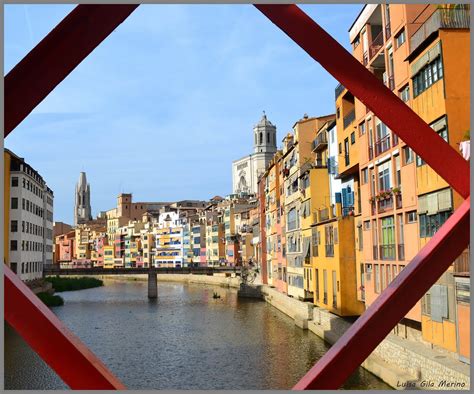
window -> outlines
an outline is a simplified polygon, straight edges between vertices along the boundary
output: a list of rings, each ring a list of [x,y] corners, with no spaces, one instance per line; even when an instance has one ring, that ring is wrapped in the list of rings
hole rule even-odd
[[[12,177],[12,179],[11,186],[14,187],[18,187],[18,177]]]
[[[316,301],[319,301],[319,271],[317,268],[315,271],[315,286],[316,284],[315,293],[315,297]]]
[[[370,220],[367,220],[363,222],[363,227],[364,231],[370,230]]]
[[[323,270],[323,303],[327,305],[327,270]]]
[[[395,233],[394,216],[386,217],[381,219],[381,229],[380,252],[380,258],[383,260],[395,260]]]
[[[336,111],[337,115],[338,120],[340,116],[340,108],[336,108],[338,109]]]
[[[426,90],[432,85],[443,77],[443,68],[441,56],[438,56],[436,59],[424,67],[412,78],[413,84],[413,97],[416,97]]]
[[[12,220],[11,223],[11,232],[17,232],[18,230],[18,221],[16,220]]]
[[[353,48],[355,49],[360,43],[360,35],[357,35],[353,42]]]
[[[363,168],[361,172],[362,176],[362,184],[366,184],[368,181],[368,168]]]
[[[396,48],[399,48],[406,40],[405,29],[402,29],[395,37],[396,44]]]
[[[391,186],[390,175],[390,161],[385,162],[385,163],[378,166],[378,183],[379,189],[377,190],[382,191],[389,190]]]
[[[359,135],[364,135],[366,130],[365,127],[365,122],[364,122],[360,124],[359,127]]]
[[[409,101],[410,97],[409,89],[409,85],[407,85],[399,91],[399,95],[402,101],[407,102]]]
[[[406,223],[413,223],[417,222],[417,212],[415,211],[411,211],[406,213]]]
[[[342,154],[342,143],[339,143],[338,150],[339,150],[339,154]]]
[[[419,229],[421,238],[432,237],[446,221],[452,213],[452,211],[446,211],[444,212],[439,212],[433,215],[421,214],[419,216]]]
[[[14,197],[12,198],[11,199],[11,209],[18,209],[18,198]]]
[[[404,146],[403,149],[403,157],[404,165],[406,165],[412,163],[414,159],[414,154],[411,148],[407,146]]]
[[[288,213],[287,218],[287,230],[290,231],[296,229],[297,225],[296,210],[296,208],[292,208]]]
[[[12,251],[16,251],[18,247],[17,244],[17,240],[11,240],[10,245],[10,250]]]
[[[351,141],[351,145],[355,143],[355,132],[352,132],[350,136]]]
[[[337,308],[337,276],[336,271],[333,270],[332,273],[332,304],[333,308]]]

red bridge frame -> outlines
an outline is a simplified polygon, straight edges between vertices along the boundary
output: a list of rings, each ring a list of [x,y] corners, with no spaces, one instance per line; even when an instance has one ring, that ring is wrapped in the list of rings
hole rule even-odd
[[[457,191],[465,200],[428,243],[346,332],[295,386],[295,390],[316,389],[338,389],[447,269],[469,244],[470,195],[469,164],[400,99],[296,5],[259,5],[255,6],[363,103]],[[137,8],[136,5],[79,5],[55,28],[19,63],[5,76],[5,137],[86,57]],[[123,385],[105,366],[27,287],[5,264],[5,319],[58,375],[73,389],[126,389]]]

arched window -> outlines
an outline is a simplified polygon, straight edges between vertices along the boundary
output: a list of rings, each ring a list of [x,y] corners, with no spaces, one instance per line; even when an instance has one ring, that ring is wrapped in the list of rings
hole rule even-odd
[[[259,134],[259,139],[261,145],[263,142],[263,136],[261,131]]]
[[[267,144],[270,143],[270,135],[268,131],[267,134]]]
[[[255,134],[255,143],[257,146],[258,141],[257,143],[257,134]]]

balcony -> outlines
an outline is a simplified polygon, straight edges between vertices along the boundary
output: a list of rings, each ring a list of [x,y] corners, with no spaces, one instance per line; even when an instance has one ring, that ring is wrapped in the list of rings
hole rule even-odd
[[[393,209],[393,196],[391,195],[387,197],[379,200],[378,199],[377,206],[377,211],[378,213],[382,213]]]
[[[378,52],[383,45],[383,31],[380,31],[380,32],[375,38],[372,42],[369,47],[369,60],[371,60]]]
[[[322,131],[322,132],[318,134],[312,144],[312,151],[320,151],[326,148],[328,143],[327,139],[327,135],[326,131]]]
[[[432,15],[413,35],[410,40],[410,45],[411,53],[413,53],[427,38],[440,29],[470,29],[470,23],[469,6],[456,9],[452,8],[451,9],[445,8],[436,10]]]
[[[368,65],[369,58],[368,57],[368,53],[366,50],[363,55],[363,65],[366,66]]]
[[[390,143],[390,135],[387,135],[382,138],[376,141],[375,144],[375,156],[377,156],[391,148]]]
[[[398,260],[402,261],[405,260],[404,245],[405,244],[398,244],[397,246],[397,250]]]
[[[334,257],[334,245],[332,244],[328,244],[330,245],[325,245],[325,253],[326,257]]]
[[[347,206],[342,208],[342,215],[343,217],[352,216],[354,215],[354,207],[352,206]]]
[[[324,208],[319,210],[319,222],[325,221],[329,219],[329,210],[328,208]]]
[[[344,118],[343,121],[343,126],[345,130],[355,119],[355,110],[353,110],[347,114]]]
[[[343,85],[339,84],[338,85],[335,90],[335,99],[336,99],[342,94],[345,89],[345,87]]]
[[[314,167],[317,168],[325,168],[327,167],[324,163],[322,159],[316,158],[315,161]]]
[[[391,36],[391,28],[390,24],[389,24],[385,26],[385,39],[388,40]]]
[[[401,193],[397,193],[396,195],[395,193],[395,204],[397,209],[401,209],[402,207],[402,197]]]
[[[384,245],[380,245],[380,259],[383,260],[395,260],[395,244],[388,244]]]

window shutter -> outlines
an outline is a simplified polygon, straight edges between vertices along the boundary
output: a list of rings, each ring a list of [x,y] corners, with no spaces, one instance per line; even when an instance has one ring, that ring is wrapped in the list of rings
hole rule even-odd
[[[452,203],[451,192],[450,188],[438,192],[438,210],[441,211],[449,211],[453,209]]]
[[[420,214],[424,214],[428,211],[427,196],[428,195],[423,195],[418,198],[418,213]]]
[[[337,227],[335,228],[334,229],[333,235],[334,239],[334,244],[337,244],[338,242],[338,231]]]
[[[438,211],[438,193],[429,193],[427,197],[427,203],[428,215],[432,215],[437,213]]]

